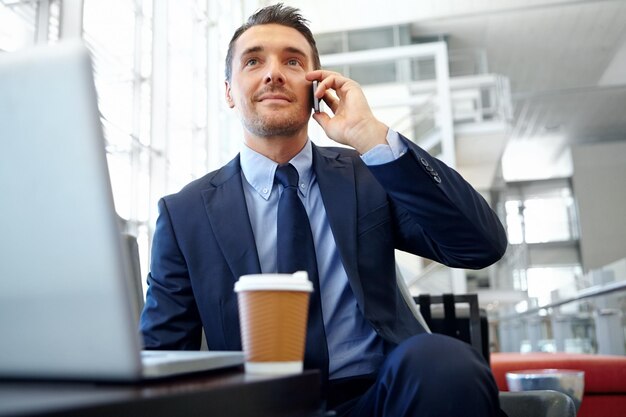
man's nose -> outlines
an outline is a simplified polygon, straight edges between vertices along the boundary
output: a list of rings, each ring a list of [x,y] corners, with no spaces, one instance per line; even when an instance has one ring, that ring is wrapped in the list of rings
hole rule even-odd
[[[282,70],[280,63],[276,61],[273,61],[268,64],[267,71],[266,75],[264,80],[266,84],[284,84],[285,80],[285,77]]]

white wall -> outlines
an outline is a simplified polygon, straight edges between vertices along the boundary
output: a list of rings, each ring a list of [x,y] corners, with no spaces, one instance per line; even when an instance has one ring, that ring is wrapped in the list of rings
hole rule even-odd
[[[572,147],[573,169],[574,167],[573,183],[574,193],[577,200],[580,219],[582,263],[585,271],[601,267],[619,259],[626,257],[626,141],[612,142],[577,146]]]
[[[577,1],[530,0],[393,0],[370,2],[351,0],[282,0],[285,4],[295,7],[300,8],[306,18],[310,20],[313,33],[329,32],[387,25],[455,16],[464,16],[482,13],[531,8],[543,5],[556,3],[563,4]],[[275,1],[259,1],[261,7]]]

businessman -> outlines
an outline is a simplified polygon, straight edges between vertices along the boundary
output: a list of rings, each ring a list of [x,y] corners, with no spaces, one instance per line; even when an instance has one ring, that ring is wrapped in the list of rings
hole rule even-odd
[[[260,9],[232,35],[226,59],[226,101],[242,121],[244,148],[238,156],[223,167],[187,185],[179,192],[161,199],[153,246],[147,298],[140,325],[147,349],[199,349],[202,328],[210,350],[241,350],[241,343],[234,283],[241,275],[254,273],[291,272],[295,269],[307,269],[316,289],[310,305],[305,366],[321,370],[327,408],[342,416],[500,416],[496,386],[487,364],[472,347],[453,338],[426,333],[402,298],[396,283],[394,249],[401,249],[456,268],[483,268],[498,260],[507,248],[502,225],[484,200],[459,174],[375,118],[358,83],[338,73],[322,70],[314,38],[299,10],[279,4]],[[349,147],[318,148],[309,138],[307,129],[313,95],[324,101],[333,113],[317,112],[312,116],[332,140]],[[289,264],[305,252],[301,265]],[[320,83],[313,94],[311,85],[314,79]],[[289,236],[292,229],[298,229],[298,237]]]

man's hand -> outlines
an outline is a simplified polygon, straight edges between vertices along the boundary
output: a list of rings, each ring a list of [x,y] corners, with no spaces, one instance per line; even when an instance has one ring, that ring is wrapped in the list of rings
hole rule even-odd
[[[329,138],[339,143],[353,147],[362,155],[378,144],[386,144],[386,138],[388,127],[375,118],[358,83],[335,72],[321,70],[317,70],[306,74],[306,79],[310,81],[319,80],[318,88],[314,93],[316,97],[323,99],[333,112],[333,118],[324,112],[314,113],[313,117],[321,126]],[[332,94],[331,90],[335,90],[336,96]]]

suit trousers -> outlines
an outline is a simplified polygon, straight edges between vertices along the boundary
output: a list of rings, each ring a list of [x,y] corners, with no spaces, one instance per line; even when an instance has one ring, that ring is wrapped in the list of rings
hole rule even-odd
[[[419,334],[404,341],[388,354],[377,375],[351,378],[330,382],[328,408],[334,410],[338,417],[498,417],[506,415],[500,411],[497,386],[488,365],[482,356],[470,345],[453,338],[438,334]]]

